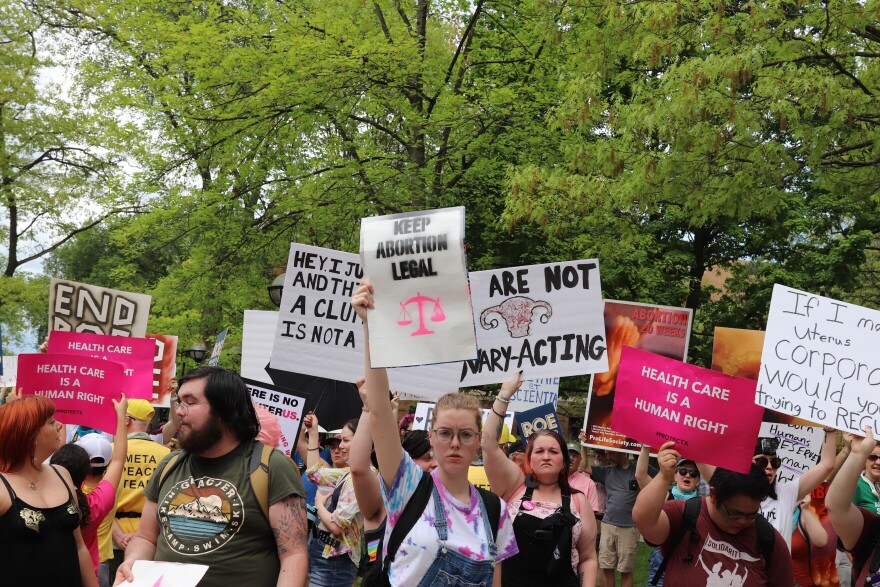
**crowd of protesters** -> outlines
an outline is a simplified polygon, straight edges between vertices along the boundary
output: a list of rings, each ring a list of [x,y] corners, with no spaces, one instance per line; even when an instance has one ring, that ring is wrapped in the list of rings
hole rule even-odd
[[[365,279],[352,296],[352,305],[364,323],[364,378],[358,382],[364,410],[339,430],[323,433],[316,415],[307,415],[292,459],[273,449],[281,435],[274,415],[254,405],[240,376],[219,367],[199,367],[181,378],[167,431],[152,436],[145,431],[154,409],[142,400],[114,401],[118,424],[113,443],[97,430],[76,430],[69,441],[49,399],[10,393],[0,412],[0,567],[8,584],[107,587],[133,580],[138,559],[204,564],[210,567],[200,585],[351,587],[457,585],[466,586],[615,586],[630,587],[640,540],[651,546],[648,585],[763,586],[880,585],[880,449],[869,427],[862,438],[847,434],[838,453],[835,430],[827,429],[818,463],[791,481],[781,482],[777,439],[758,438],[750,472],[739,473],[684,459],[672,442],[659,446],[655,469],[646,446],[634,463],[626,453],[588,454],[581,443],[546,430],[510,443],[500,441],[508,405],[521,383],[521,372],[502,385],[483,425],[480,402],[473,396],[452,392],[437,400],[429,430],[414,430],[411,414],[399,419],[385,369],[370,366],[368,310],[373,307],[372,287]],[[822,523],[809,497],[824,485],[829,523]],[[472,483],[472,464],[482,461],[489,490]],[[819,548],[831,552],[832,568],[818,568],[811,553]],[[123,471],[127,456],[144,463],[135,479]]]

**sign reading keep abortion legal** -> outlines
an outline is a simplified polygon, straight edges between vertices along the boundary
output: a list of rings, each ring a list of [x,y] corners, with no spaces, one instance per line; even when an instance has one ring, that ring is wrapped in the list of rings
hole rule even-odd
[[[475,272],[470,274],[474,314],[477,324],[478,358],[461,363],[461,386],[473,386],[503,382],[511,377],[514,371],[523,370],[523,377],[529,379],[578,375],[608,371],[602,297],[598,259],[576,261]]]
[[[19,355],[17,386],[22,389],[24,396],[41,395],[53,400],[56,407],[55,418],[65,424],[76,424],[95,428],[111,434],[116,433],[116,414],[111,400],[120,398],[124,384],[123,366],[114,362],[86,356],[65,354],[42,353]]]
[[[363,274],[356,254],[292,243],[289,256],[280,309],[275,320],[267,314],[244,329],[243,344],[243,367],[246,355],[251,369],[247,370],[251,379],[264,380],[251,372],[266,366],[261,359],[265,350],[266,330],[271,327],[275,334],[271,352],[271,368],[335,380],[355,382],[364,370],[363,325],[351,304],[351,297]],[[458,388],[459,364],[442,364],[389,369],[388,374],[392,389],[406,391],[421,398],[435,399]],[[250,312],[250,317],[255,318],[257,314]]]
[[[392,367],[442,363],[471,359],[477,354],[464,251],[464,207],[458,207],[361,219],[361,264],[374,289],[374,309],[369,311],[370,358],[373,367]]]
[[[875,431],[880,425],[880,354],[876,351],[880,337],[880,312],[776,284],[773,291],[763,347],[755,401],[763,407],[863,436],[865,425],[871,425]]]
[[[744,473],[748,472],[764,409],[754,404],[755,381],[725,375],[714,371],[663,357],[625,345],[622,349],[612,420],[613,429],[655,448],[672,440],[683,457]]]

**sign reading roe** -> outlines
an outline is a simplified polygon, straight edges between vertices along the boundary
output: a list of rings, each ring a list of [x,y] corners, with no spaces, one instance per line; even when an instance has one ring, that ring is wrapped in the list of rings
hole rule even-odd
[[[439,209],[363,219],[361,227],[361,256],[364,273],[373,285],[374,307],[369,316],[370,358],[374,367],[391,367],[450,362],[474,358],[477,353],[464,252],[464,208]]]

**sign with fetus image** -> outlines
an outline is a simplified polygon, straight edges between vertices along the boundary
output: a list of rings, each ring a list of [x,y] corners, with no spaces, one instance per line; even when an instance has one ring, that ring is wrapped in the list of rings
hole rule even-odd
[[[586,445],[597,449],[610,449],[638,453],[641,447],[640,442],[612,430],[611,419],[614,403],[617,374],[623,346],[632,346],[671,359],[686,361],[693,314],[691,309],[622,301],[605,300],[604,319],[607,343],[608,371],[593,376],[590,393],[587,399],[584,428],[587,438]]]

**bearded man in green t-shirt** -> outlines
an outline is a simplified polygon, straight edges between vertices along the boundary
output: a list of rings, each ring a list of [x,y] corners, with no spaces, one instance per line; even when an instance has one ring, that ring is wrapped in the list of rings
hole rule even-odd
[[[308,579],[307,518],[302,481],[291,460],[275,449],[269,459],[268,520],[251,485],[250,466],[259,428],[257,417],[245,384],[235,372],[218,367],[198,367],[180,379],[178,392],[179,440],[183,452],[171,454],[160,463],[144,491],[147,499],[137,533],[126,548],[125,561],[118,569],[115,585],[132,580],[132,566],[136,560],[154,560],[209,565],[200,587],[226,587],[230,585],[304,587]]]

